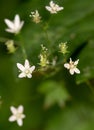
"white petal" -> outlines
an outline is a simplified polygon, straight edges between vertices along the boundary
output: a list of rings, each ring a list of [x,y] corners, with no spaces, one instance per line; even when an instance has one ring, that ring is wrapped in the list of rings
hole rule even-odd
[[[72,76],[74,73],[74,69],[70,69],[69,71]]]
[[[58,11],[60,11],[64,9],[63,7],[58,7]]]
[[[22,119],[18,119],[17,122],[18,125],[21,126],[23,125],[23,123]]]
[[[11,33],[15,33],[15,30],[11,29],[6,29],[4,30]]]
[[[22,71],[24,71],[25,68],[22,64],[18,63],[17,62],[17,67]]]
[[[70,59],[70,63],[72,63],[73,62],[71,58]]]
[[[53,1],[50,1],[50,5],[52,8],[55,4]]]
[[[21,78],[27,77],[25,76],[27,75],[23,72],[21,73],[20,73],[18,77]]]
[[[31,66],[33,67],[30,67],[30,71],[31,73],[35,70],[35,66]]]
[[[47,6],[45,7],[48,11],[52,12],[52,11],[51,7]]]
[[[66,63],[64,65],[65,68],[69,69],[70,68],[70,64]]]
[[[32,78],[32,76],[30,73],[28,74],[27,75],[28,78]]]
[[[10,29],[14,29],[14,23],[7,19],[4,20],[7,25]]]
[[[26,69],[30,68],[29,62],[26,58],[25,63],[24,65]]]
[[[80,74],[80,70],[77,68],[75,68],[74,71],[78,74]]]
[[[16,114],[17,113],[17,109],[15,107],[11,106],[10,109],[13,114]]]
[[[18,108],[18,112],[21,113],[23,113],[24,108],[23,107],[21,104]]]
[[[75,65],[77,65],[79,61],[79,59],[75,61],[74,64]]]
[[[19,32],[24,24],[24,21],[23,20],[20,24],[19,29]]]
[[[27,117],[23,114],[20,116],[23,118]]]
[[[19,15],[16,15],[14,19],[15,28],[19,28],[20,24],[20,19]]]
[[[16,116],[13,115],[9,117],[9,121],[12,122],[16,120]]]

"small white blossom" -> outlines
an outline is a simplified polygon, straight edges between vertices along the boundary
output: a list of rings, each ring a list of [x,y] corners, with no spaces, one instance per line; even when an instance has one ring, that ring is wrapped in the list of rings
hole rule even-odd
[[[4,20],[8,27],[6,30],[6,31],[11,33],[18,34],[20,31],[24,23],[24,21],[20,21],[20,17],[17,13],[17,15],[15,15],[15,17],[13,21],[12,21],[8,19],[6,19]]]
[[[35,12],[31,12],[30,17],[34,18],[33,19],[33,22],[37,23],[35,24],[40,23],[41,19],[40,15],[38,11],[39,10],[35,10]]]
[[[35,67],[36,66],[33,66],[31,67],[28,60],[26,58],[24,66],[22,64],[18,63],[17,64],[18,70],[19,68],[21,72],[18,77],[21,78],[26,77],[31,78],[32,76],[32,72],[34,71]]]
[[[58,12],[59,11],[60,11],[64,9],[64,7],[61,7],[53,2],[54,1],[50,1],[49,5],[51,6],[46,6],[45,8],[51,13],[53,14]]]
[[[23,124],[23,120],[21,119],[25,118],[25,115],[23,113],[24,108],[23,107],[21,104],[18,108],[16,108],[13,106],[10,107],[10,109],[13,115],[9,117],[9,121],[12,122],[17,121],[17,124],[20,126],[24,125]]]
[[[69,63],[65,63],[64,66],[65,68],[69,69],[70,74],[73,75],[74,73],[74,72],[78,74],[80,74],[80,71],[77,67],[77,65],[79,61],[79,59],[74,62],[73,62],[71,58],[70,59]]]

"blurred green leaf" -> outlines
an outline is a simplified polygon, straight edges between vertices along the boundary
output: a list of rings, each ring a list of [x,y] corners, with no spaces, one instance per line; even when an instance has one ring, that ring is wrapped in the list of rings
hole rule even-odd
[[[79,56],[80,61],[79,62],[79,67],[81,71],[81,74],[79,75],[77,75],[77,83],[80,83],[85,82],[89,79],[90,79],[94,78],[94,39],[93,39],[89,41],[88,40],[88,44],[87,42],[85,47],[81,52]]]
[[[39,86],[39,89],[38,89],[40,93],[44,94],[45,98],[44,100],[44,104],[45,108],[49,108],[50,107],[56,103],[59,103],[57,104],[61,106],[61,107],[65,105],[65,102],[69,99],[69,95],[63,84],[62,85],[57,83],[57,82],[52,81],[48,81],[43,83]]]

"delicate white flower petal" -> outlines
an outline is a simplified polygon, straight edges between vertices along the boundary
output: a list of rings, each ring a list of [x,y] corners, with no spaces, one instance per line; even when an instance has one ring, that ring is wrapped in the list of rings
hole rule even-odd
[[[54,1],[50,1],[50,6],[52,7],[56,5],[52,2]]]
[[[21,120],[20,117],[17,121],[17,124],[20,126],[24,125],[23,124],[22,118]]]
[[[70,59],[70,64],[73,62],[71,58]]]
[[[25,68],[22,64],[18,63],[17,62],[17,67],[22,71],[26,70],[25,69]]]
[[[20,18],[18,14],[17,14],[14,19],[15,28],[19,28],[20,22]]]
[[[22,116],[21,114],[22,119],[26,117],[23,113]]]
[[[64,65],[65,68],[69,69],[70,68],[70,64],[66,63]]]
[[[74,64],[75,65],[77,65],[79,61],[79,59],[75,61]]]
[[[11,106],[10,109],[13,114],[16,114],[17,113],[17,109],[15,107]]]
[[[24,24],[24,22],[23,20],[20,24],[19,29],[20,30]]]
[[[74,69],[70,69],[69,71],[72,76],[74,73]]]
[[[47,6],[45,8],[49,11],[51,12],[52,11],[51,7]]]
[[[14,30],[10,29],[5,29],[5,31],[12,33],[14,33]]]
[[[35,70],[35,66],[31,66],[33,67],[30,67],[30,71],[31,73]]]
[[[14,29],[14,25],[13,22],[9,21],[11,20],[6,19],[4,20],[7,25],[10,29]]]
[[[27,75],[23,72],[21,73],[20,73],[18,77],[21,78],[27,77],[25,76]]]
[[[64,8],[63,7],[59,7],[58,10],[59,11],[63,10]]]
[[[80,70],[77,68],[74,69],[75,73],[80,74]]]
[[[16,120],[16,117],[13,115],[9,117],[9,121],[12,122]]]
[[[21,104],[18,108],[18,112],[21,113],[23,113],[24,108],[23,107]]]
[[[28,78],[32,78],[32,76],[30,73],[28,74],[27,75]]]
[[[29,62],[26,58],[25,63],[24,65],[26,69],[30,68]]]

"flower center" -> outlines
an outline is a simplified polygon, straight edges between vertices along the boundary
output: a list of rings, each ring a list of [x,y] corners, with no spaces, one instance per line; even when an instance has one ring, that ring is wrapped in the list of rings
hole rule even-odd
[[[74,62],[73,62],[71,63],[70,64],[70,68],[72,69],[76,67],[74,64]]]
[[[29,68],[28,70],[27,68],[25,71],[25,74],[29,74],[30,72]]]
[[[23,118],[22,117],[22,113],[18,113],[15,115],[17,119]]]

